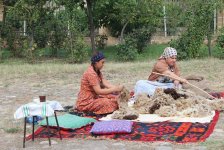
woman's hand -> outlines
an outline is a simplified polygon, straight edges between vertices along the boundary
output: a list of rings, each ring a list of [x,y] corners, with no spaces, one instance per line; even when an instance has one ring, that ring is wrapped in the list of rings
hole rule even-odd
[[[174,80],[174,84],[176,88],[178,88],[180,84],[180,81],[176,80]]]
[[[124,89],[124,85],[120,85],[118,86],[119,92],[123,90]]]
[[[188,80],[182,78],[180,81],[182,83],[188,83]]]
[[[122,85],[117,85],[119,86],[114,86],[114,92],[121,92],[123,90],[124,86]]]

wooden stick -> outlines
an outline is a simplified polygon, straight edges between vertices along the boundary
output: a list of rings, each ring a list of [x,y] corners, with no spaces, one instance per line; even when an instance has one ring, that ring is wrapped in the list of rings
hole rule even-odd
[[[212,98],[216,98],[214,97],[202,89],[188,82],[186,83],[195,88],[196,88],[207,95]],[[176,80],[181,81],[179,79],[172,77],[168,75],[163,74],[155,72],[153,72],[151,73],[155,74],[159,75],[164,76],[175,79]]]

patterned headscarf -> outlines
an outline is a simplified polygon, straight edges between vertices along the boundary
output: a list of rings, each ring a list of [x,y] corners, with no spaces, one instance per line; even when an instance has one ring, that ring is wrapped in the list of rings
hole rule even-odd
[[[160,58],[168,58],[173,56],[177,56],[177,52],[176,49],[175,49],[171,47],[166,47],[164,50],[164,51]]]
[[[105,58],[105,57],[102,52],[98,52],[98,53],[93,56],[92,55],[91,62],[94,63],[95,63]]]

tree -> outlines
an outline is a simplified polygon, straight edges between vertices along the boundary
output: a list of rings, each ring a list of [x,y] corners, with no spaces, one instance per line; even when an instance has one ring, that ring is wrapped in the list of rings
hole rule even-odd
[[[116,29],[117,24],[121,24],[120,35],[121,42],[123,42],[125,30],[128,26],[132,28],[133,29],[137,27],[138,28],[146,26],[154,26],[159,22],[159,18],[161,15],[162,6],[161,4],[161,0],[124,0],[110,1],[106,1],[102,2],[102,0],[97,0],[98,3],[96,11],[96,12],[101,15],[98,15],[99,25],[100,25],[112,28],[115,27]]]
[[[195,58],[200,57],[199,54],[199,50],[206,36],[207,36],[209,42],[210,44],[212,33],[212,28],[213,16],[215,8],[217,8],[219,1],[220,0],[196,0],[192,1],[184,1],[186,5],[185,7],[186,9],[186,21],[187,25],[186,26],[187,30],[181,36],[177,41],[176,45],[175,46],[180,53],[180,58],[182,59],[191,58]],[[209,55],[211,55],[211,51],[209,47]]]
[[[95,29],[93,21],[93,6],[94,0],[86,0],[87,8],[87,13],[89,24],[90,32],[91,44],[93,53],[96,53],[95,37]]]
[[[22,20],[26,20],[27,22],[28,35],[29,45],[27,51],[28,51],[27,56],[28,54],[30,58],[34,57],[32,55],[34,40],[34,26],[38,21],[41,16],[42,12],[43,12],[44,6],[49,1],[47,0],[43,0],[39,1],[33,0],[17,0],[13,6],[9,7],[8,8],[8,13],[19,20],[24,21]]]

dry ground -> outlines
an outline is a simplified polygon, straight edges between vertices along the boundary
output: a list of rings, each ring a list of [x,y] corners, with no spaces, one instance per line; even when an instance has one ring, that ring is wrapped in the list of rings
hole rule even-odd
[[[46,94],[48,100],[57,100],[64,106],[74,104],[79,89],[81,76],[85,69],[87,68],[88,64],[81,64],[77,65],[53,63],[44,63],[35,65],[23,64],[15,64],[0,64],[0,113],[1,117],[0,126],[0,134],[1,136],[0,141],[1,149],[22,149],[23,125],[23,120],[16,120],[13,118],[13,114],[20,105],[30,102],[35,97],[39,95]],[[224,113],[221,113],[219,121],[212,135],[204,143],[186,144],[175,144],[164,142],[145,143],[137,142],[131,142],[107,140],[94,140],[70,139],[65,139],[61,141],[54,139],[54,143],[50,148],[45,139],[37,139],[34,143],[30,141],[26,143],[27,149],[111,149],[169,149],[174,149],[178,150],[189,149],[213,149],[220,150],[224,149]],[[147,62],[123,63],[113,63],[109,62],[105,64],[103,71],[105,77],[114,84],[124,84],[129,90],[133,89],[136,82],[141,79],[147,79],[147,78],[155,61],[151,61]],[[205,86],[208,86],[215,91],[224,91],[224,72],[222,69],[224,68],[224,64],[222,60],[212,59],[205,59],[203,60],[198,60],[184,61],[179,63],[182,71],[182,76],[193,74],[204,76],[210,82]]]

